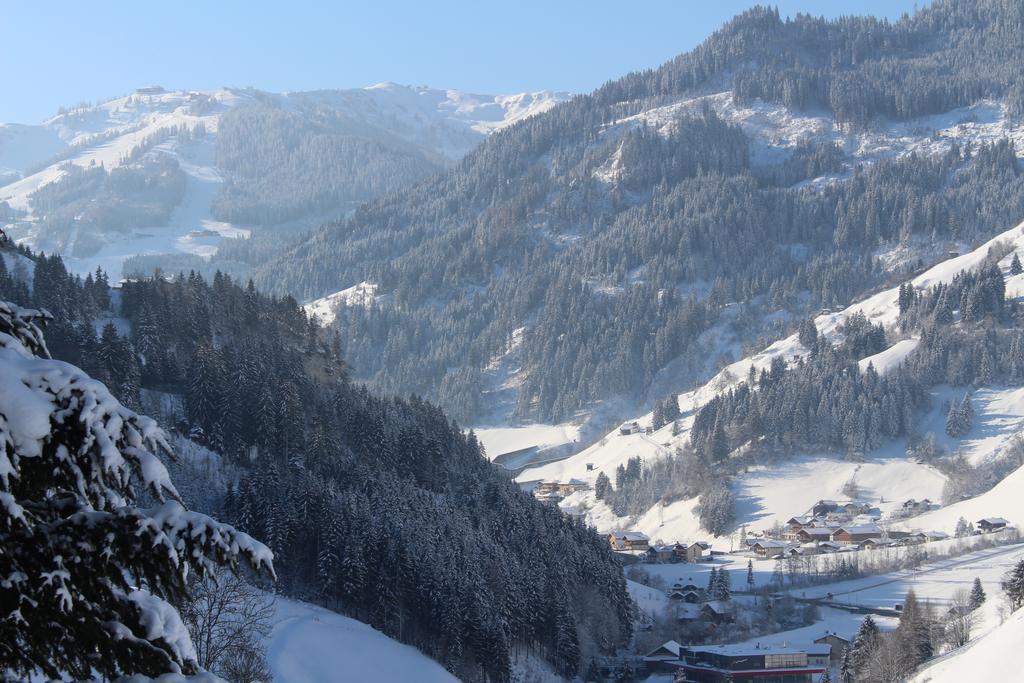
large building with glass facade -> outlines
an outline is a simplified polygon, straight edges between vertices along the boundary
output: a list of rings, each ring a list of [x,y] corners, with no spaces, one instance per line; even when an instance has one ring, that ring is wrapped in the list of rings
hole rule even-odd
[[[826,670],[819,657],[809,659],[808,652],[801,649],[776,646],[742,645],[685,647],[681,649],[680,661],[687,683],[718,683],[726,681],[742,681],[746,683],[814,683]]]

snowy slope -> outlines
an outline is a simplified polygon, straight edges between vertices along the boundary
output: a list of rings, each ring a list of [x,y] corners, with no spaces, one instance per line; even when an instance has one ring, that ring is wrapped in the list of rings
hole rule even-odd
[[[404,683],[408,681],[421,681],[425,683],[457,683],[457,679],[436,662],[414,648],[391,639],[366,624],[311,604],[275,597],[275,625],[266,641],[267,656],[274,683],[361,683],[371,681],[375,683]]]
[[[916,517],[900,526],[923,530],[936,529],[949,532],[954,529],[959,518],[963,517],[973,524],[984,517],[1002,517],[1019,526],[1024,524],[1024,467],[1017,469],[989,491],[983,494]]]
[[[369,282],[362,282],[354,286],[312,301],[302,306],[308,315],[314,315],[318,317],[322,325],[327,326],[334,322],[339,306],[369,306],[375,299],[377,285]]]
[[[937,660],[912,678],[915,683],[960,683],[966,681],[999,681],[1020,680],[1016,676],[1020,673],[1014,661],[1024,640],[1024,610],[1018,610],[992,629],[984,631],[963,647]],[[993,620],[986,617],[986,622]]]
[[[2,226],[12,237],[36,249],[61,250],[73,271],[84,273],[101,266],[118,277],[122,261],[135,254],[186,253],[207,257],[214,253],[221,238],[247,235],[250,228],[213,220],[210,206],[223,180],[213,158],[220,115],[243,103],[266,99],[298,112],[327,107],[356,121],[412,144],[437,157],[452,160],[460,158],[492,132],[547,109],[568,98],[568,94],[549,91],[493,96],[386,83],[359,89],[271,94],[247,90],[177,91],[130,95],[59,114],[39,125],[0,124],[0,200],[25,213],[23,220]],[[64,176],[67,162],[83,167],[100,165],[109,170],[121,165],[125,156],[149,137],[175,127],[194,130],[201,125],[208,135],[200,141],[181,145],[175,137],[159,146],[159,151],[176,157],[186,175],[186,195],[167,226],[138,226],[129,236],[113,235],[99,253],[83,259],[69,258],[74,244],[73,234],[62,244],[42,243],[30,205],[30,194]]]
[[[968,141],[973,145],[992,143],[1004,138],[1012,140],[1019,150],[1024,142],[1024,125],[1011,116],[1005,103],[987,100],[940,114],[897,122],[883,121],[856,131],[845,129],[827,112],[814,113],[790,110],[779,104],[758,100],[748,105],[735,104],[731,91],[726,91],[682,100],[638,113],[609,124],[604,133],[611,135],[642,123],[665,135],[670,133],[681,115],[700,116],[705,107],[710,107],[723,119],[740,127],[753,139],[752,158],[755,164],[772,162],[786,158],[793,148],[808,141],[834,143],[848,156],[859,161],[869,161],[908,154],[929,155],[945,153],[954,142],[962,144]],[[614,162],[597,175],[604,180],[615,181]],[[818,182],[830,180],[822,177]]]
[[[909,461],[902,455],[905,444],[893,442],[859,466],[824,454],[810,454],[773,467],[770,472],[760,467],[736,479],[738,523],[760,529],[804,512],[813,502],[823,498],[841,498],[842,485],[852,477],[872,502],[901,500],[940,497],[945,478],[929,466]],[[519,481],[582,479],[593,483],[601,470],[612,477],[615,469],[635,455],[647,460],[669,454],[674,448],[687,442],[695,410],[718,394],[744,381],[752,365],[758,373],[779,355],[788,361],[805,352],[795,334],[723,369],[706,384],[680,396],[680,433],[673,438],[670,425],[652,434],[622,435],[615,429],[598,442],[565,460],[527,469],[518,476]],[[971,433],[949,447],[962,449],[972,462],[978,462],[1001,449],[1024,421],[1024,391],[987,389],[976,392],[975,408],[978,415]],[[696,500],[677,501],[666,507],[657,506],[634,522],[614,516],[605,505],[595,500],[592,492],[579,492],[567,498],[563,504],[588,508],[588,521],[602,531],[620,527],[633,528],[665,541],[692,540],[703,536],[694,513]],[[918,289],[949,281],[959,272],[982,264],[992,244],[1005,241],[1024,254],[1024,224],[1011,228],[970,252],[941,262],[910,281]],[[873,322],[891,326],[898,317],[898,286],[875,294],[841,311],[822,314],[814,320],[819,332],[835,342],[842,321],[853,313],[863,313]],[[916,345],[916,340],[908,339],[867,360],[881,372],[894,368]],[[937,410],[923,419],[922,432],[942,433]],[[935,391],[935,404],[940,406],[950,390],[940,388]],[[949,521],[937,519],[930,526],[952,531]],[[651,425],[651,413],[635,417],[641,426]],[[1013,255],[1008,255],[1000,264],[1006,270]],[[982,516],[1000,514],[992,510]]]

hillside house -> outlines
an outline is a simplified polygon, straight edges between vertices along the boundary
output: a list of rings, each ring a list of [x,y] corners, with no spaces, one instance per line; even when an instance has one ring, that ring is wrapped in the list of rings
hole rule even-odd
[[[865,525],[861,526],[856,526],[842,527],[836,530],[832,535],[832,541],[845,545],[856,544],[861,543],[870,539],[880,539],[883,535],[883,530],[876,525]]]
[[[700,592],[703,590],[693,581],[690,577],[685,584],[682,580],[675,582],[672,586],[671,590],[686,591],[695,591]]]
[[[824,541],[816,544],[817,554],[835,553],[838,552],[844,547],[839,544],[832,541]]]
[[[917,545],[925,543],[928,539],[925,533],[920,532],[916,532],[898,540],[898,545]]]
[[[641,433],[642,430],[638,422],[634,421],[630,421],[622,424],[619,430],[621,435],[630,435],[634,434]]]
[[[773,557],[784,552],[789,546],[787,543],[770,539],[759,539],[751,546],[751,550],[759,557]]]
[[[558,481],[541,481],[534,487],[534,494],[539,496],[545,494],[555,494],[559,493],[560,485]]]
[[[700,603],[704,597],[704,592],[699,589],[691,589],[674,589],[669,592],[668,598],[673,601],[693,605]]]
[[[823,516],[838,509],[840,504],[835,501],[829,500],[820,500],[813,505],[810,512],[812,516]]]
[[[659,563],[680,562],[679,558],[675,553],[675,545],[653,545],[648,548],[645,554],[645,561],[653,563]]]
[[[676,554],[680,557],[682,562],[691,563],[701,562],[706,556],[711,546],[707,543],[698,541],[690,544],[676,544],[675,549]]]
[[[814,543],[832,540],[833,533],[835,529],[824,527],[807,527],[798,531],[796,535],[797,540],[801,543]]]
[[[826,645],[830,646],[829,660],[834,664],[839,664],[842,660],[844,651],[851,645],[849,640],[838,635],[834,632],[827,631],[825,635],[814,640],[814,643],[820,645]]]
[[[949,534],[941,531],[928,531],[924,533],[927,542],[930,542],[946,540],[950,538]]]
[[[825,671],[824,667],[810,664],[806,650],[785,647],[736,644],[738,645],[697,646],[683,647],[681,652],[682,668],[688,683],[722,683],[726,681],[741,680],[757,683],[777,682],[794,683],[812,683]]]
[[[562,495],[566,496],[579,491],[587,490],[589,486],[587,483],[581,480],[573,478],[566,482],[562,482],[558,483],[558,490]]]
[[[713,600],[702,604],[700,611],[700,618],[705,621],[717,624],[730,623],[734,620],[733,607],[729,601],[719,600]]]
[[[676,670],[678,666],[672,663],[678,662],[682,646],[674,640],[670,640],[646,654],[643,658],[643,665],[646,673],[669,672]]]
[[[910,516],[923,513],[933,509],[934,505],[930,499],[925,498],[919,501],[910,498],[902,503],[901,510],[904,516]]]
[[[983,533],[989,533],[1004,529],[1009,523],[1008,521],[1000,517],[991,517],[979,520],[976,525],[979,530]]]
[[[885,541],[880,538],[872,537],[856,543],[857,547],[864,550],[872,550],[892,545],[890,541]]]
[[[619,551],[645,551],[648,549],[649,539],[646,535],[640,532],[628,531],[615,531],[608,534],[608,539],[612,550]]]
[[[562,495],[556,492],[544,493],[535,493],[534,496],[539,502],[552,506],[557,507],[560,502],[565,498]]]

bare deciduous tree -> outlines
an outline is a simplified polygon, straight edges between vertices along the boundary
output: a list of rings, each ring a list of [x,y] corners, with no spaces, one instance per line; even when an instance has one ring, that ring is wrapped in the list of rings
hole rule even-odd
[[[217,673],[234,683],[251,683],[269,678],[260,641],[269,631],[274,610],[272,601],[238,575],[228,571],[218,572],[215,579],[198,580],[192,584],[190,598],[180,608],[181,616],[191,635],[196,651],[198,664],[204,669]]]
[[[974,621],[974,616],[969,592],[962,588],[954,593],[947,616],[946,631],[946,641],[952,649],[961,647],[969,641]]]

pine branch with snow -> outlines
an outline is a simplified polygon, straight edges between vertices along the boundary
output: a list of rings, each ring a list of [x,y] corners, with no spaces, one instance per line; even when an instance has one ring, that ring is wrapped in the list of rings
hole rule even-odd
[[[38,671],[50,678],[136,675],[191,674],[197,671],[195,650],[180,617],[168,601],[184,597],[188,574],[210,575],[218,565],[236,569],[240,560],[273,576],[272,553],[246,534],[183,507],[158,452],[171,453],[165,436],[155,422],[122,406],[102,384],[72,365],[50,359],[39,324],[50,316],[0,301],[0,669],[23,677]],[[150,509],[138,508],[137,499],[146,490],[157,503]]]

